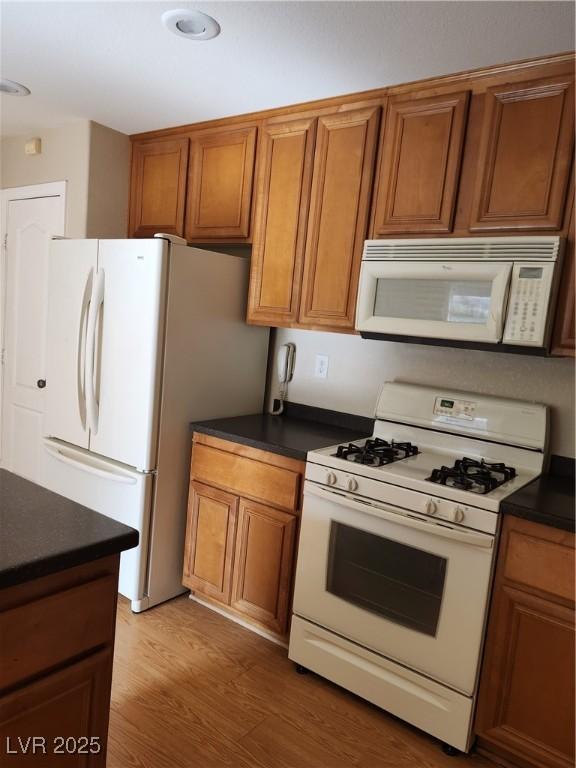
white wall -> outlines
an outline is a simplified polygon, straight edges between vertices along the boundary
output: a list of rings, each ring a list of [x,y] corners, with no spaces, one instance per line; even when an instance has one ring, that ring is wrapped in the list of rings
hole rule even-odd
[[[56,181],[67,181],[66,237],[85,237],[87,216],[90,130],[90,120],[81,120],[40,132],[34,136],[42,139],[42,153],[37,155],[24,155],[24,143],[33,136],[19,136],[3,138],[0,145],[0,188],[25,186]]]
[[[126,238],[128,226],[128,207],[130,156],[131,149],[129,138],[124,134],[91,121],[86,237],[103,238]]]
[[[55,181],[67,181],[66,237],[125,237],[127,230],[128,192],[130,157],[129,140],[127,136],[88,120],[82,120],[38,132],[34,136],[42,139],[42,152],[37,155],[25,155],[24,150],[25,142],[33,136],[4,137],[0,142],[0,188],[18,187]]]
[[[288,397],[289,401],[373,417],[379,386],[386,380],[401,380],[545,403],[551,407],[551,451],[560,455],[575,456],[575,408],[574,361],[567,359],[553,359],[391,342],[364,340],[356,336],[296,330],[277,329],[275,347],[287,342],[296,343],[296,364],[294,378],[289,386]],[[314,358],[317,353],[329,355],[328,379],[314,379]],[[274,369],[270,390],[271,398],[277,394],[277,381]]]

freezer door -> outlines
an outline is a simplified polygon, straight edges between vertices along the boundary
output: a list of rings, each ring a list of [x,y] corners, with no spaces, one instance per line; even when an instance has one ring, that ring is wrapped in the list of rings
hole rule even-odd
[[[146,240],[103,240],[99,242],[98,265],[88,326],[87,355],[87,410],[90,429],[90,451],[142,470],[155,468],[159,392],[164,324],[166,275],[168,264],[168,243],[162,239]]]
[[[139,531],[139,543],[136,548],[123,552],[121,556],[119,583],[119,592],[132,601],[141,601],[146,592],[148,547],[153,484],[153,475],[140,473],[115,462],[107,461],[88,452],[55,440],[46,439],[44,443],[47,471],[47,486],[50,490],[133,528]]]
[[[57,438],[86,449],[89,444],[89,431],[86,412],[85,361],[87,323],[94,277],[97,266],[98,240],[54,240],[51,245],[49,260],[49,291],[47,324],[46,373],[46,405],[44,419],[44,435]]]

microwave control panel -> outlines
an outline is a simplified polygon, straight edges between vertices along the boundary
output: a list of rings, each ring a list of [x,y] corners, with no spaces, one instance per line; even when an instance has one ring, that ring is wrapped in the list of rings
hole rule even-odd
[[[503,341],[505,343],[540,346],[544,344],[546,328],[547,314],[551,289],[554,264],[515,264],[513,268],[511,284]]]

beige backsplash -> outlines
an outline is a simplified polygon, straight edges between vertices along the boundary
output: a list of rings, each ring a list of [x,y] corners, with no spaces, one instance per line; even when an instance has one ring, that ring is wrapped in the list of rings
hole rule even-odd
[[[400,380],[544,403],[551,407],[551,449],[553,453],[575,457],[575,406],[574,361],[570,359],[555,359],[368,340],[349,335],[284,329],[277,329],[275,347],[288,342],[297,344],[294,379],[289,385],[288,400],[295,402],[372,417],[380,386],[384,380]],[[314,378],[314,359],[316,354],[329,355],[328,379]],[[270,398],[276,396],[278,389],[275,369],[270,384]]]

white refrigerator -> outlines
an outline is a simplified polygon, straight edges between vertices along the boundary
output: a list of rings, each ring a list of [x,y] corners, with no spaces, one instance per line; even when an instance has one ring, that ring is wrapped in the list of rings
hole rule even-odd
[[[160,234],[151,239],[117,240],[53,240],[50,253],[47,335],[46,407],[44,425],[44,481],[50,489],[140,531],[139,546],[121,555],[119,592],[131,601],[132,611],[139,612],[182,593],[182,571],[191,439],[190,421],[246,414],[263,410],[269,330],[245,325],[249,265],[247,259],[188,247],[182,239]]]

